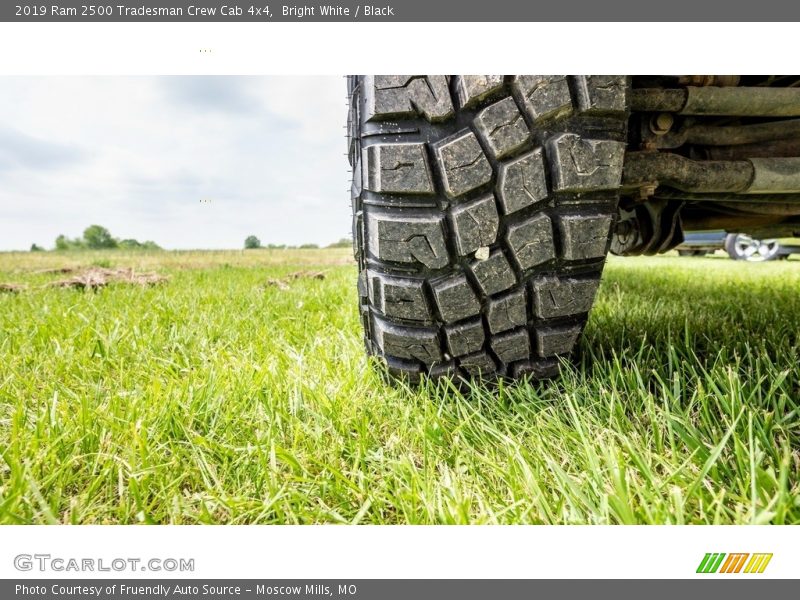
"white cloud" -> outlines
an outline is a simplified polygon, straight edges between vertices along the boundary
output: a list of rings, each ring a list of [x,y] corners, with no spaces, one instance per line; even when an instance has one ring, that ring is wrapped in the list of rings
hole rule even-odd
[[[33,242],[50,247],[59,233],[77,237],[89,223],[105,224],[117,237],[151,239],[168,248],[238,248],[249,233],[257,235],[266,243],[329,243],[347,235],[350,223],[344,135],[346,86],[340,77],[3,77],[0,99],[0,249],[27,249]]]

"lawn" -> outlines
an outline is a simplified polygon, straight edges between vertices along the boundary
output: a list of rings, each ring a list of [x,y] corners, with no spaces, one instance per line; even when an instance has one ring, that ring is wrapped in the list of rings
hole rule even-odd
[[[345,250],[152,253],[0,253],[0,281],[27,285],[21,292],[0,294],[0,523],[800,523],[800,261],[746,265],[720,258],[684,259],[664,257],[611,260],[574,366],[565,366],[556,381],[460,390],[445,382],[414,388],[387,384],[364,356],[356,305],[355,268]],[[131,266],[170,276],[168,282],[150,287],[117,283],[92,293],[46,285],[65,276],[39,270],[92,263],[111,268]],[[325,279],[287,277],[300,270],[324,271]],[[264,285],[271,278],[289,286]]]

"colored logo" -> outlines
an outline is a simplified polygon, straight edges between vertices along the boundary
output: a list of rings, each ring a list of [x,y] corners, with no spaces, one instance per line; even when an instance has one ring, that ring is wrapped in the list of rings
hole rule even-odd
[[[696,570],[697,573],[763,573],[773,556],[773,553],[756,553],[752,554],[746,553],[706,553]]]

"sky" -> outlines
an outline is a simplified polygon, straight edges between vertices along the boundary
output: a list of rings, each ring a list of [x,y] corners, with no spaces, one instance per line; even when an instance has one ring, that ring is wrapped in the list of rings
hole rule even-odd
[[[167,249],[240,248],[248,235],[256,235],[265,244],[329,244],[349,235],[351,219],[344,124],[346,120],[346,87],[342,77],[298,77],[171,76],[167,77],[0,77],[0,250],[28,250],[32,243],[51,249],[58,234],[79,238],[86,226],[97,223],[108,228],[115,237],[152,240]]]

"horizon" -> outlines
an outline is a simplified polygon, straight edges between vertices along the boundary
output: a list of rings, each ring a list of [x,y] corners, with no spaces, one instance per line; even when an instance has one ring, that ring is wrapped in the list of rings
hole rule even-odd
[[[350,234],[351,214],[345,174],[348,167],[344,154],[345,90],[341,77],[280,76],[28,77],[4,76],[0,112],[0,251],[28,251],[33,243],[50,250],[58,235],[77,238],[89,224],[100,223],[120,239],[152,240],[166,250],[237,249],[250,234],[259,237],[264,245],[333,244]]]

